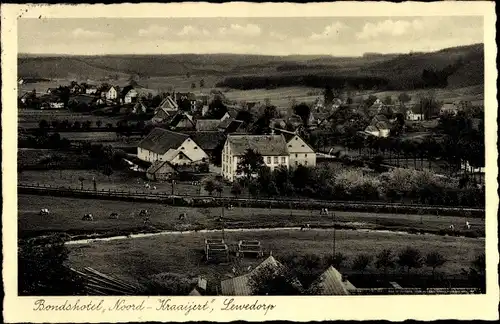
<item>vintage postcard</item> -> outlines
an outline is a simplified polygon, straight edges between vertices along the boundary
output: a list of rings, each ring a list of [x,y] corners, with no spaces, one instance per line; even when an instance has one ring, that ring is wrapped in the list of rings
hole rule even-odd
[[[4,314],[5,322],[58,322],[335,320],[379,320],[498,319],[497,132],[495,14],[493,2],[392,3],[358,2],[296,4],[192,3],[169,4],[65,5],[2,5],[2,134]]]

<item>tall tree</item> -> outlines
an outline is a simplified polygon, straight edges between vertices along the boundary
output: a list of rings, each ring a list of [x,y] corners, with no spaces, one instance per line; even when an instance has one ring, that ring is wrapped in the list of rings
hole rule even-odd
[[[75,273],[65,266],[69,253],[66,245],[64,244],[67,239],[66,235],[50,235],[46,236],[19,240],[18,245],[18,275],[17,275],[19,295],[40,296],[62,296],[81,295],[85,294],[85,289],[82,281]]]
[[[426,266],[431,267],[432,269],[432,277],[434,280],[435,272],[436,268],[440,267],[445,264],[447,260],[445,259],[443,255],[438,252],[431,252],[426,255],[425,262]]]
[[[335,98],[335,96],[333,90],[331,86],[326,86],[324,92],[324,99],[325,105],[328,105],[332,103]]]
[[[258,174],[259,170],[265,166],[264,160],[261,154],[251,149],[247,149],[247,150],[238,163],[236,172],[243,175],[246,179],[248,184],[254,176]]]
[[[311,112],[311,108],[305,103],[300,103],[300,104],[293,107],[294,111],[295,114],[299,116],[302,120],[303,124],[306,126],[308,126],[308,124]]]
[[[235,181],[234,181],[231,188],[231,192],[237,199],[242,193],[242,187],[239,182]]]
[[[407,247],[398,254],[398,258],[397,261],[400,266],[407,269],[407,274],[409,277],[410,271],[413,268],[420,268],[422,265],[424,260],[423,259],[420,253],[421,252],[416,249],[411,247]]]
[[[301,295],[305,292],[302,287],[298,282],[291,271],[285,267],[279,267],[278,269],[268,266],[266,266],[250,276],[249,285],[251,289],[252,295],[292,295]]]
[[[398,99],[400,103],[404,105],[405,104],[411,100],[411,97],[405,92],[401,92],[403,93],[399,94]]]
[[[387,276],[387,272],[389,268],[393,268],[395,264],[394,256],[392,250],[388,249],[384,249],[379,253],[377,254],[376,259],[375,266],[378,268],[383,268],[384,270],[384,275]]]
[[[370,264],[372,260],[372,256],[367,254],[361,254],[357,256],[356,257],[353,261],[352,267],[354,271],[355,270],[360,271],[362,275],[366,269]]]

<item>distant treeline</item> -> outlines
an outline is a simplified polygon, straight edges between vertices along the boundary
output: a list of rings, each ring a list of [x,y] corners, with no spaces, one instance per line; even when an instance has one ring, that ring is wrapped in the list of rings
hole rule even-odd
[[[335,68],[337,67],[333,65],[319,64],[310,64],[290,63],[285,63],[287,64],[280,65],[276,67],[276,71],[280,72],[291,71],[303,70],[320,69],[330,69]]]
[[[404,90],[434,88],[445,88],[448,84],[448,77],[457,71],[463,64],[462,59],[441,69],[423,69],[420,74],[414,72],[406,75],[397,75],[393,73],[382,72],[378,75],[355,76],[343,75],[318,75],[306,74],[255,76],[249,76],[227,77],[216,85],[219,87],[226,87],[243,90],[258,89],[272,89],[281,87],[302,86],[321,88],[328,86],[337,89],[342,89],[347,87],[360,90],[368,89],[387,90]],[[323,68],[331,68],[331,65],[316,65],[296,64],[293,63],[277,66],[277,71],[299,71],[302,69],[310,69],[314,67]]]
[[[324,88],[326,84],[335,89],[343,88],[347,82],[351,87],[369,89],[374,87],[381,88],[388,88],[389,80],[383,78],[373,77],[337,76],[313,75],[275,75],[273,76],[253,76],[229,77],[225,79],[217,84],[218,87],[228,87],[241,90],[260,89],[272,89],[281,87],[300,86],[307,86],[309,87]]]

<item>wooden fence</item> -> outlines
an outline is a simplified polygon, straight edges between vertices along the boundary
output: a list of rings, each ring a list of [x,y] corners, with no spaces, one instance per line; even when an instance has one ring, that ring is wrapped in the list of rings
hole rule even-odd
[[[270,198],[254,197],[248,198],[182,195],[178,194],[174,195],[168,192],[158,192],[128,191],[79,189],[68,187],[53,187],[49,185],[37,184],[18,184],[18,194],[27,194],[94,199],[137,201],[169,204],[177,206],[210,207],[237,205],[248,207],[263,208],[306,209],[316,209],[327,208],[338,211],[351,211],[385,213],[423,214],[451,215],[456,216],[461,215],[481,218],[485,217],[485,208],[454,207],[431,205],[405,204],[384,202],[354,201],[343,201],[308,199]]]

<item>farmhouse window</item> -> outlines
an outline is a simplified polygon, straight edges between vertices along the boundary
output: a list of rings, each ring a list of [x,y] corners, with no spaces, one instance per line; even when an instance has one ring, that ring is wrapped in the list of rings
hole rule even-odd
[[[285,157],[281,157],[282,164],[285,164],[286,162],[286,158]]]
[[[271,157],[267,157],[267,164],[271,164]]]
[[[279,162],[278,161],[278,157],[274,157],[274,164],[278,164]]]
[[[295,154],[296,159],[298,156],[298,154]]]
[[[307,152],[305,155],[306,159],[307,157]]]

